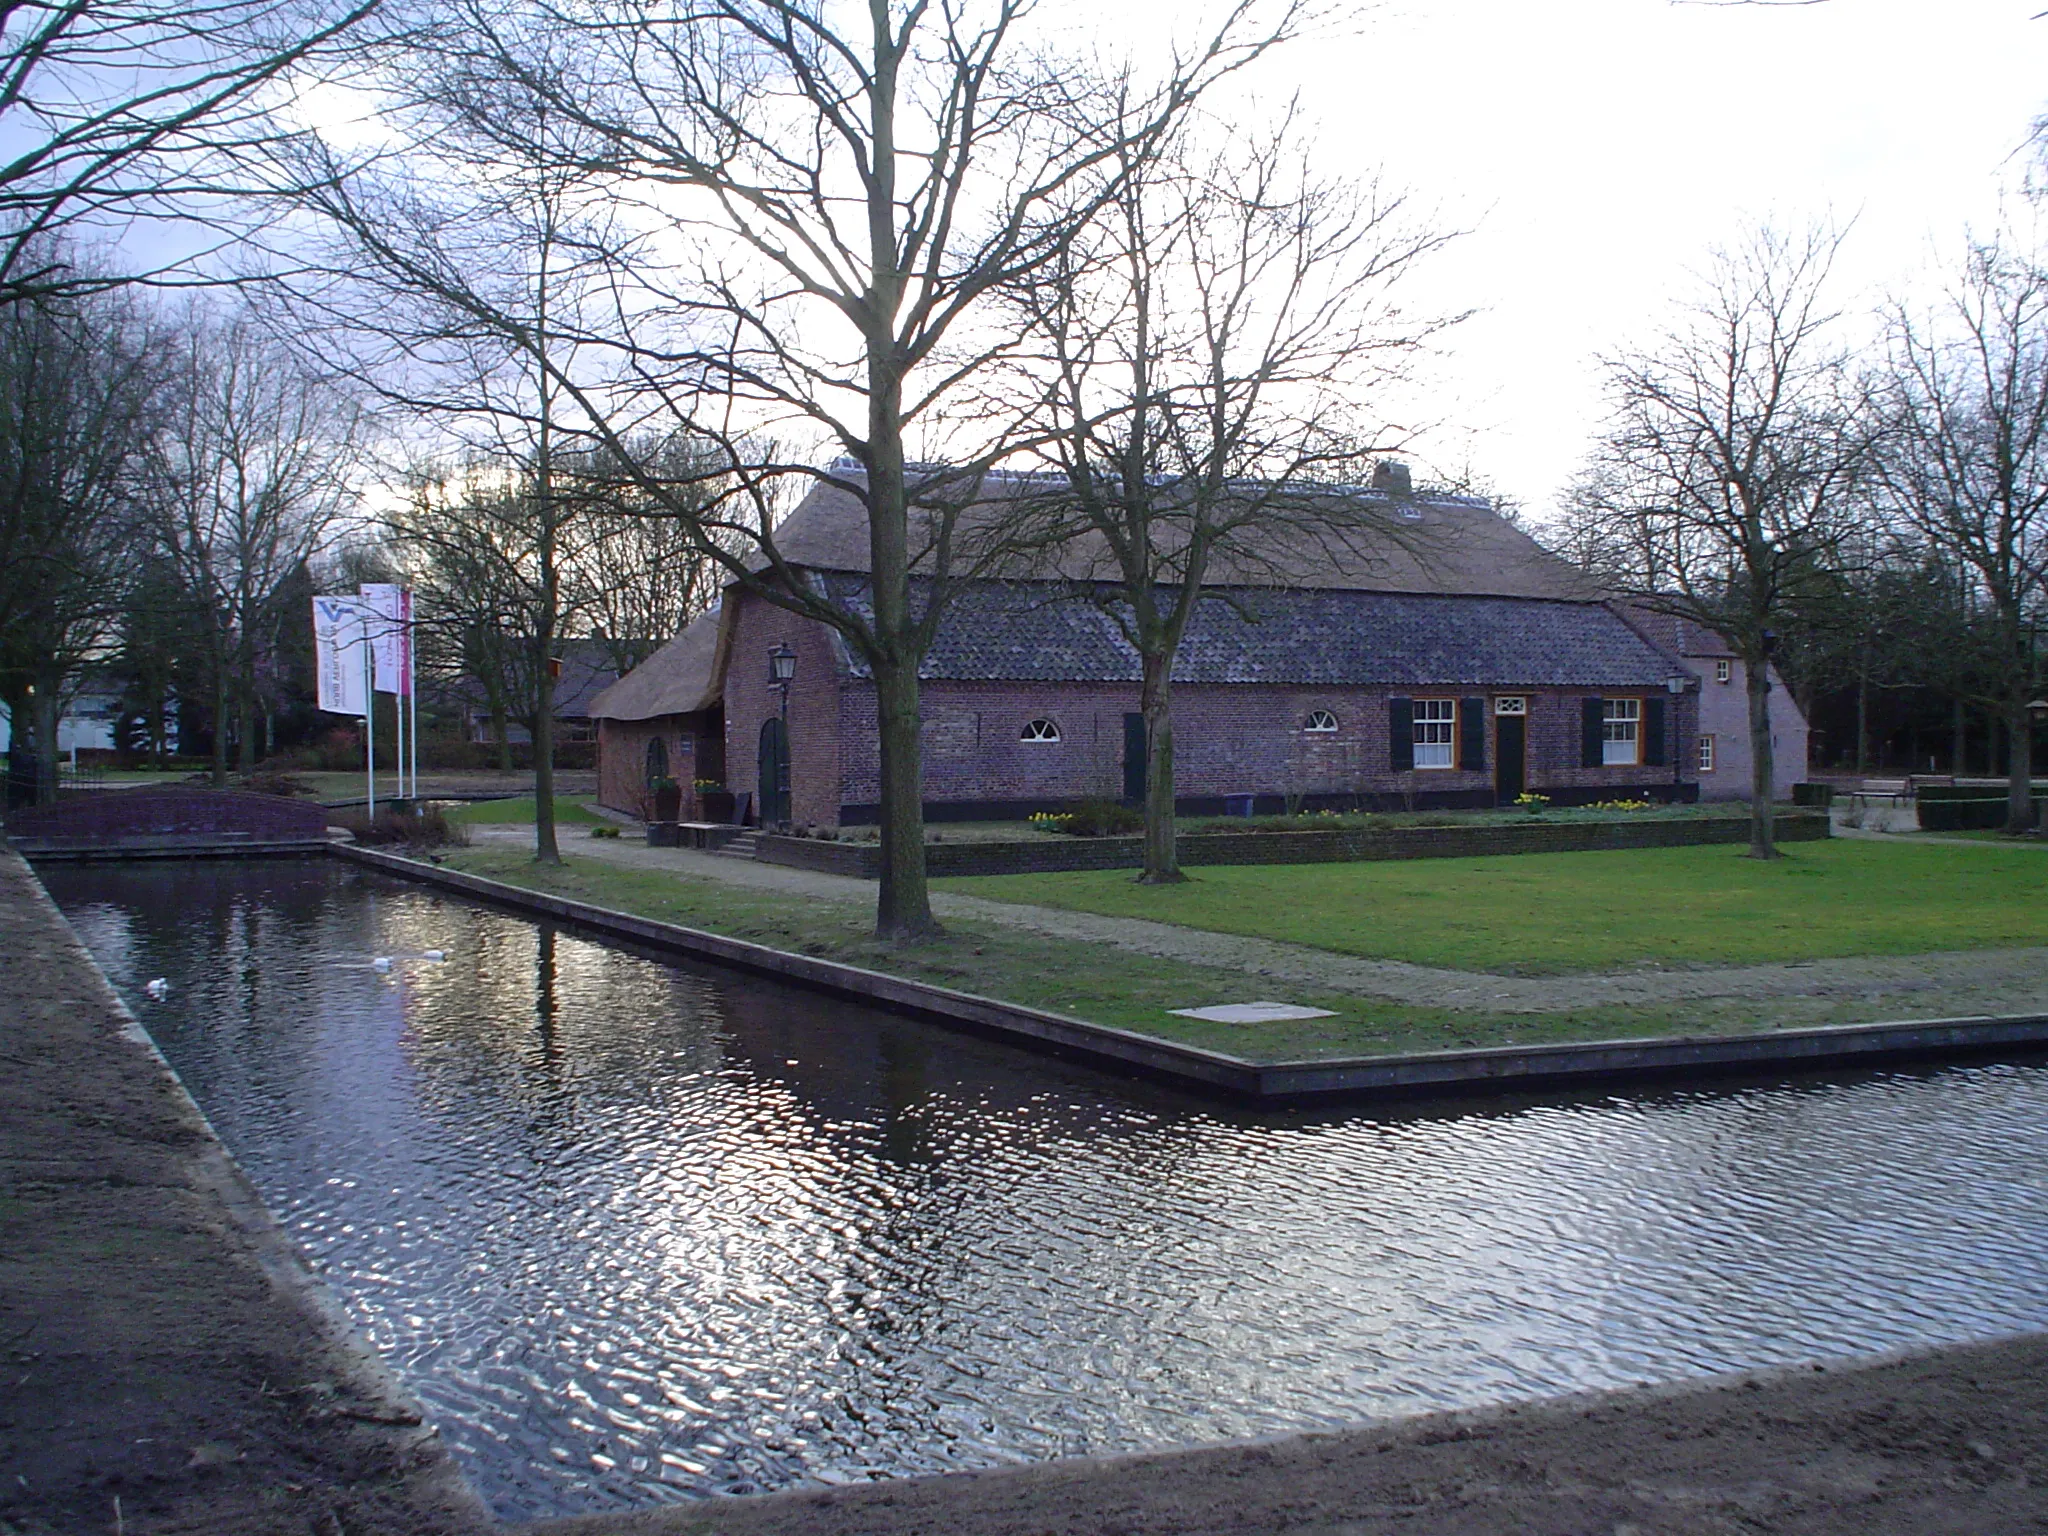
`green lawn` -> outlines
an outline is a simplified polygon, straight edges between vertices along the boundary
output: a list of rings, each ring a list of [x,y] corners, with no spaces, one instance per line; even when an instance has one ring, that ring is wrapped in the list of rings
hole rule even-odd
[[[1781,861],[1759,864],[1729,846],[1337,864],[1197,868],[1181,886],[1141,887],[1124,871],[961,878],[940,882],[943,887],[1000,900],[1159,920],[1212,931],[1285,940],[1360,956],[1513,974],[1559,974],[1655,964],[1727,964],[2048,944],[2048,856],[2038,850],[1839,840],[1787,845]]]
[[[559,869],[538,865],[523,851],[490,848],[442,849],[446,866],[632,913],[835,960],[1257,1060],[1274,1061],[1562,1041],[1749,1032],[1904,1016],[1897,1002],[1875,1002],[1857,993],[1795,998],[1694,1000],[1650,1007],[1602,1006],[1536,1014],[1425,1007],[1289,985],[1227,967],[1179,963],[1098,944],[1066,942],[992,923],[950,920],[946,936],[927,944],[895,948],[871,938],[872,908],[864,901],[831,900],[737,887],[715,879],[625,868],[570,854]],[[1330,1018],[1271,1025],[1231,1026],[1174,1017],[1169,1009],[1276,998],[1333,1010]],[[1534,858],[1646,858],[1624,855],[1530,856]],[[1991,856],[1961,848],[1950,852],[1978,861]],[[992,881],[956,883],[979,891]],[[2046,875],[2048,857],[2033,855]],[[1321,873],[1296,866],[1284,873]]]
[[[527,795],[519,797],[468,802],[448,809],[446,815],[449,821],[464,824],[533,824],[536,812],[535,797]],[[610,824],[607,819],[592,812],[585,801],[558,796],[554,800],[556,824]]]

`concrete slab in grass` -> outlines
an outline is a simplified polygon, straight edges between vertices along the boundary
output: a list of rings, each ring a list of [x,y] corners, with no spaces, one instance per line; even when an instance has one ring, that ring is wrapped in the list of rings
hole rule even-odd
[[[1258,1024],[1295,1021],[1335,1016],[1333,1011],[1269,1001],[1256,1001],[1248,1003],[1212,1006],[1188,1009],[1169,1010],[1173,1015],[1206,1021],[1231,1024]]]

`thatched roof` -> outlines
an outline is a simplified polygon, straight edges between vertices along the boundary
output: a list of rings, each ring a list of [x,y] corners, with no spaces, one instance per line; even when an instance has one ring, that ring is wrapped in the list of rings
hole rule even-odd
[[[1275,530],[1256,560],[1220,557],[1213,561],[1208,583],[1220,587],[1270,587],[1594,601],[1605,595],[1582,572],[1546,550],[1483,502],[1472,498],[1420,495],[1399,497],[1365,489],[1332,493],[1358,505],[1350,531],[1338,531],[1348,518],[1331,517],[1317,530]],[[775,546],[790,564],[822,571],[865,573],[871,568],[866,513],[861,499],[845,486],[819,483],[775,530]],[[988,478],[980,499],[961,514],[955,541],[969,550],[1027,499],[1046,500],[1058,485],[1045,475],[999,475]],[[1014,579],[1115,580],[1117,574],[1098,536],[1082,536],[1050,556],[1015,557],[984,573]],[[859,471],[840,470],[841,479],[857,478]]]
[[[602,692],[589,706],[588,713],[592,719],[640,720],[696,712],[722,702],[722,679],[718,665],[721,628],[720,609],[714,608],[692,621],[683,632]]]

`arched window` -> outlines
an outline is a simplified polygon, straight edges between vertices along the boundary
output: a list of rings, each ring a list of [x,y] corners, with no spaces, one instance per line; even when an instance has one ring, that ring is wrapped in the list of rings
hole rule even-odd
[[[1304,727],[1305,731],[1313,733],[1335,733],[1338,729],[1338,722],[1334,714],[1326,710],[1318,709],[1311,712]]]
[[[651,786],[658,780],[666,779],[669,775],[667,746],[665,739],[658,735],[651,738],[647,743],[645,765],[646,782]]]
[[[1061,739],[1059,728],[1055,722],[1047,718],[1035,718],[1028,722],[1020,733],[1020,741],[1031,743],[1058,743]]]

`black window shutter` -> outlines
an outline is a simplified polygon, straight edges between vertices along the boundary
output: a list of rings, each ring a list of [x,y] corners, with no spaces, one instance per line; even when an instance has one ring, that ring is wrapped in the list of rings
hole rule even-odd
[[[1600,767],[1604,761],[1604,701],[1597,696],[1582,700],[1582,767]]]
[[[1391,767],[1394,772],[1410,772],[1414,768],[1413,702],[1411,698],[1396,697],[1389,700]]]
[[[1649,766],[1662,766],[1667,763],[1666,742],[1666,701],[1664,697],[1652,696],[1644,700],[1643,719],[1642,763]]]
[[[1476,771],[1485,769],[1485,723],[1484,700],[1480,698],[1464,698],[1459,703],[1460,735],[1459,766],[1461,770]]]

